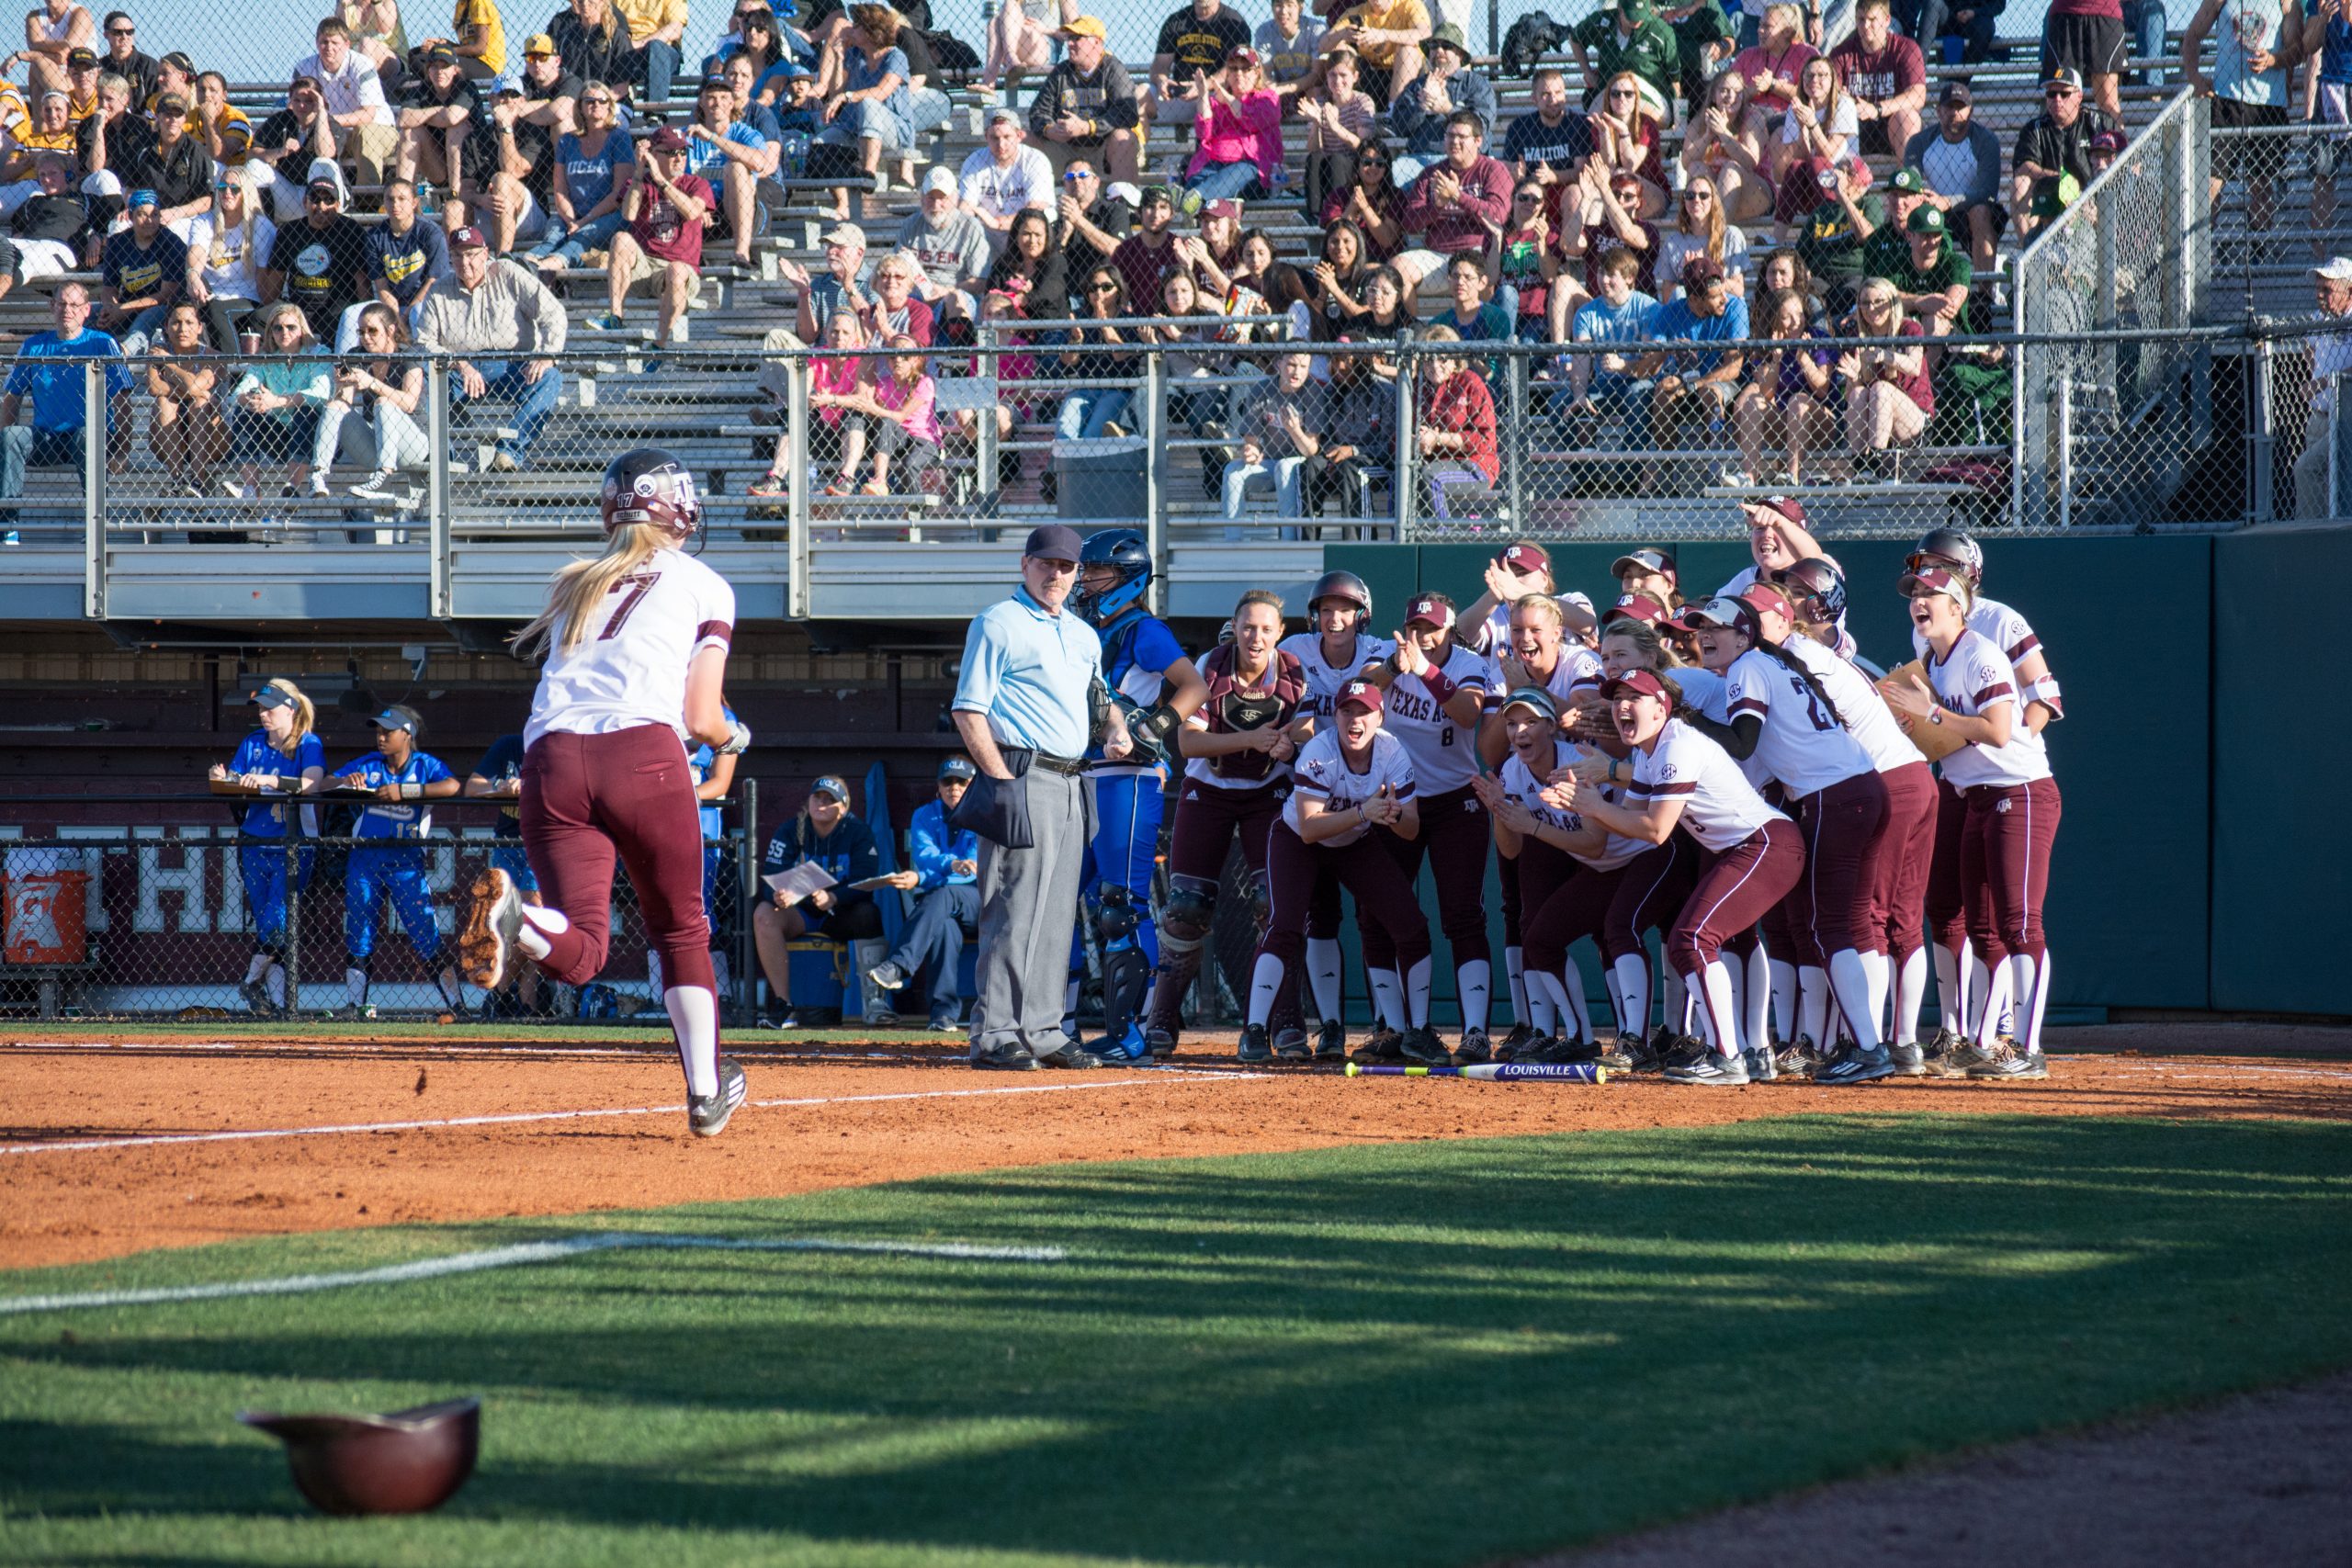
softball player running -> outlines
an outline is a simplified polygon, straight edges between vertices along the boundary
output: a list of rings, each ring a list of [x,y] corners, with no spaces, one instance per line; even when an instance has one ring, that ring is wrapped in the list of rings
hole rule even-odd
[[[293,828],[292,805],[280,799],[248,805],[239,822],[239,866],[246,902],[255,931],[255,948],[238,992],[253,1013],[266,1017],[284,1012],[289,863],[284,842]],[[291,682],[281,678],[267,681],[247,695],[258,709],[262,726],[244,738],[228,765],[213,764],[207,776],[215,781],[233,780],[247,788],[297,794],[316,790],[324,780],[323,746],[314,730],[315,710],[310,699]],[[314,867],[315,850],[305,844],[291,856],[293,887],[306,891]],[[316,838],[318,827],[315,806],[301,806],[298,837]]]
[[[368,789],[376,796],[358,815],[345,867],[346,1001],[336,1016],[356,1020],[365,1015],[378,932],[387,900],[394,907],[411,946],[434,979],[446,1006],[461,1006],[455,968],[446,959],[427,883],[423,842],[431,833],[431,800],[457,795],[459,781],[440,760],[418,750],[422,721],[413,709],[396,704],[370,719],[379,749],[340,767],[327,783],[334,787]]]
[[[2021,687],[2014,665],[2000,649],[1968,625],[1973,598],[1963,577],[1943,568],[1928,568],[1901,580],[1915,627],[1928,643],[1927,678],[1886,682],[1887,699],[1918,724],[1953,728],[1968,744],[1942,760],[1943,777],[1963,798],[1965,808],[1958,866],[1970,940],[1991,975],[1974,1041],[1928,1063],[1940,1076],[2039,1078],[2048,1076],[2040,1034],[2049,990],[2049,962],[2041,917],[2062,804],[2039,729],[2022,720]],[[2004,1007],[2014,1011],[2015,1036],[1999,1032]]]
[[[1297,658],[1278,649],[1283,628],[1280,598],[1268,591],[1253,590],[1241,596],[1231,621],[1232,637],[1201,660],[1208,699],[1178,733],[1178,748],[1186,759],[1169,853],[1170,897],[1160,921],[1161,961],[1147,1034],[1155,1056],[1172,1054],[1180,1028],[1182,1004],[1199,971],[1203,945],[1212,931],[1223,867],[1237,837],[1249,872],[1251,905],[1263,905],[1269,835],[1290,793],[1291,764],[1301,742],[1299,711],[1306,697],[1306,677]],[[1295,1011],[1295,974],[1276,1003],[1274,1053],[1289,1059],[1310,1059],[1314,1053],[1301,1026],[1278,1015]],[[1244,1034],[1244,1060],[1254,1043]]]
[[[741,1068],[719,1055],[717,1001],[702,886],[701,835],[685,742],[692,739],[737,755],[750,744],[749,728],[726,717],[721,694],[735,609],[732,589],[715,570],[680,548],[700,529],[702,512],[692,477],[669,452],[642,447],[618,456],[606,468],[600,502],[605,553],[562,569],[554,579],[546,608],[517,635],[517,649],[546,657],[526,735],[521,830],[549,905],[526,907],[509,874],[493,866],[478,877],[459,946],[469,979],[495,988],[519,951],[560,982],[584,984],[605,960],[616,857],[628,867],[665,982],[664,998],[687,1082],[689,1129],[699,1137],[719,1134],[746,1093]]]
[[[1375,682],[1357,679],[1339,691],[1331,725],[1309,739],[1294,764],[1294,789],[1269,839],[1270,910],[1266,935],[1255,957],[1241,1055],[1261,1060],[1268,1052],[1267,1022],[1288,975],[1305,955],[1307,909],[1317,877],[1328,871],[1354,896],[1367,950],[1377,931],[1387,956],[1385,967],[1370,960],[1375,1006],[1395,1055],[1442,1066],[1449,1055],[1428,1023],[1431,965],[1430,934],[1409,876],[1382,840],[1413,840],[1421,830],[1418,790],[1408,750],[1383,728],[1385,693]]]
[[[1320,578],[1309,601],[1310,629],[1285,638],[1279,648],[1298,660],[1307,686],[1300,715],[1319,729],[1331,717],[1336,693],[1350,681],[1376,671],[1394,651],[1394,644],[1365,630],[1374,605],[1368,586],[1355,573],[1333,570]],[[1340,882],[1328,873],[1319,877],[1307,917],[1306,969],[1320,1023],[1315,1050],[1317,1058],[1335,1059],[1345,1055],[1341,947],[1339,940],[1342,915]]]
[[[1412,600],[1386,670],[1385,731],[1400,740],[1410,758],[1419,792],[1421,830],[1414,838],[1392,837],[1387,844],[1409,883],[1417,880],[1425,855],[1436,885],[1440,920],[1456,972],[1464,1059],[1473,1063],[1491,1059],[1487,1035],[1491,984],[1491,955],[1482,896],[1490,836],[1484,808],[1470,786],[1478,771],[1475,741],[1488,676],[1486,660],[1454,640],[1455,607],[1442,592],[1423,592]],[[1395,969],[1394,961],[1370,929],[1364,932],[1367,968]]]
[[[1713,854],[1667,937],[1666,955],[1693,995],[1705,1036],[1705,1050],[1677,1054],[1665,1074],[1672,1081],[1713,1085],[1743,1085],[1749,1081],[1739,1015],[1729,974],[1719,954],[1727,937],[1750,926],[1795,886],[1804,871],[1796,825],[1764,801],[1719,744],[1690,724],[1678,688],[1666,677],[1636,670],[1609,682],[1602,694],[1611,702],[1621,737],[1633,750],[1633,775],[1623,804],[1611,804],[1571,772],[1545,791],[1548,800],[1613,833],[1661,844],[1679,825]]]

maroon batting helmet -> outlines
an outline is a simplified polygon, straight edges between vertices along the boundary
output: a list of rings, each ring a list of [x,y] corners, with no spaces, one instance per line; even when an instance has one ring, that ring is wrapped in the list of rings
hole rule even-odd
[[[649,525],[682,541],[692,536],[702,525],[702,508],[695,482],[684,466],[673,455],[661,448],[647,447],[627,451],[610,461],[605,472],[600,499],[601,524],[606,536],[626,525]]]

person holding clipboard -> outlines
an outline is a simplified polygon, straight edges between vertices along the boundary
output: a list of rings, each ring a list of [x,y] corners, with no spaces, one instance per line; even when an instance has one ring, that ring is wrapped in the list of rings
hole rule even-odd
[[[871,889],[849,886],[879,876],[878,851],[870,828],[849,811],[849,787],[836,775],[822,775],[815,781],[802,810],[770,838],[763,853],[760,874],[770,894],[754,911],[754,942],[773,998],[758,1021],[761,1027],[788,1031],[801,1026],[790,1000],[787,942],[809,936],[851,946],[882,938],[882,920]],[[778,889],[777,878],[802,866],[823,871],[831,881],[803,893],[792,882]]]

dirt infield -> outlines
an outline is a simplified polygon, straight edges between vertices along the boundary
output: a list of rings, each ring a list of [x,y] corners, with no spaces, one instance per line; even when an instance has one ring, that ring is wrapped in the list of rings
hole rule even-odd
[[[1205,1042],[1168,1069],[976,1075],[936,1036],[861,1047],[797,1047],[771,1035],[729,1043],[749,1072],[751,1100],[719,1141],[687,1137],[674,1055],[645,1046],[440,1043],[428,1036],[368,1041],[139,1038],[121,1031],[0,1040],[0,1269],[40,1266],[232,1238],[306,1231],[729,1200],[1041,1163],[1262,1152],[1369,1142],[1716,1123],[1800,1112],[1880,1111],[2352,1119],[2352,1031],[2201,1024],[2116,1026],[2052,1032],[2052,1078],[2035,1085],[1895,1080],[1838,1091],[1787,1083],[1719,1092],[1637,1079],[1598,1088],[1341,1078],[1329,1072],[1244,1071]]]

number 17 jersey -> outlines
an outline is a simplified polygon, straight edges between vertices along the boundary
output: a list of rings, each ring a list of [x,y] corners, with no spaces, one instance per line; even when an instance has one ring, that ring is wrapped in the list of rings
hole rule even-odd
[[[582,641],[566,652],[560,647],[565,626],[555,627],[555,649],[545,663],[525,733],[526,748],[548,732],[605,733],[650,724],[665,724],[685,740],[684,706],[688,666],[703,647],[729,645],[735,608],[732,588],[710,566],[681,551],[665,547],[617,581],[601,604],[588,607],[590,628]]]

